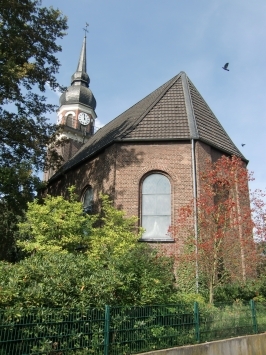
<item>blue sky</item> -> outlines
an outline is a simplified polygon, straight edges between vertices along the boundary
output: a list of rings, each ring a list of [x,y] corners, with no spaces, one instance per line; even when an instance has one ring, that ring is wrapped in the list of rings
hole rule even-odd
[[[254,172],[256,180],[249,185],[253,189],[257,188],[266,189],[266,167],[264,154],[266,139],[266,99],[265,95],[266,79],[266,0],[260,0],[190,0],[43,0],[42,5],[58,8],[67,16],[69,28],[65,37],[60,43],[63,51],[58,56],[62,66],[58,78],[61,85],[69,86],[71,76],[76,70],[84,33],[85,22],[89,22],[89,33],[87,39],[87,70],[91,80],[90,87],[97,101],[97,115],[96,126],[104,125],[181,71],[185,71],[208,104],[235,144],[249,161],[248,169]],[[58,95],[47,90],[50,103],[58,104]],[[223,70],[222,66],[229,61],[229,72]],[[52,119],[56,121],[56,113]]]

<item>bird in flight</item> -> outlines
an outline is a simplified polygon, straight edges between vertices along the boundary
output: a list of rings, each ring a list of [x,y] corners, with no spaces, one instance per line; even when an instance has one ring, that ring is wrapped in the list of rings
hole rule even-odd
[[[222,68],[225,70],[229,71],[229,69],[227,69],[229,64],[230,63],[226,63]]]
[[[241,144],[242,147],[246,145],[245,144]]]

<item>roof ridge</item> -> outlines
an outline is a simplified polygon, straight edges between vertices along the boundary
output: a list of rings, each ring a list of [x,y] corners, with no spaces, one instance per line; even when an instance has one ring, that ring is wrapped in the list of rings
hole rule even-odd
[[[204,102],[204,104],[209,112],[211,114],[218,124],[220,128],[223,132],[232,145],[233,146],[240,157],[245,160],[248,161],[240,151],[234,143],[223,126],[210,107],[191,80],[187,77],[187,83],[191,85],[197,94],[200,99]],[[212,140],[205,138],[201,135],[199,131],[198,132],[198,138],[196,139],[201,139],[199,140],[204,141],[214,147],[222,150],[226,152],[226,151],[227,150],[219,145],[214,144]],[[194,112],[194,106],[193,101],[191,96],[190,94],[191,102]],[[196,117],[194,116],[195,121],[197,125],[197,122]],[[189,92],[191,93],[191,88],[189,88]]]
[[[62,168],[50,179],[52,180],[58,177],[73,167],[80,164],[115,142],[125,141],[128,139],[136,139],[140,141],[148,139],[159,140],[163,139],[168,140],[187,140],[196,139],[231,155],[235,154],[247,161],[240,151],[233,142],[202,96],[186,74],[182,70],[181,72],[132,106],[108,123],[95,133],[72,158],[65,163]],[[162,109],[157,106],[162,101],[165,106],[163,111],[166,116],[168,124],[162,121],[160,113]]]
[[[192,99],[189,86],[188,83],[189,78],[187,76],[185,72],[181,72],[181,77],[184,95],[186,108],[188,121],[189,125],[190,134],[192,139],[199,139],[199,134],[193,106]]]
[[[162,98],[176,82],[180,77],[183,72],[180,72],[180,73],[158,88],[144,98],[143,99],[143,100],[147,97],[153,94],[157,91],[158,91],[164,86],[166,86],[163,90],[160,95],[155,98],[155,99],[148,107],[132,125],[120,138],[121,139],[125,138],[125,137],[135,129],[146,116]]]

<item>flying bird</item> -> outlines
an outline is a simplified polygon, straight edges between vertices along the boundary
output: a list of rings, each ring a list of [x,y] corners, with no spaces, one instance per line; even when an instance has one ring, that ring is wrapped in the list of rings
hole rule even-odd
[[[227,69],[229,64],[230,63],[226,63],[222,68],[227,71],[229,71],[229,69]]]
[[[241,144],[242,147],[246,145],[245,144]]]

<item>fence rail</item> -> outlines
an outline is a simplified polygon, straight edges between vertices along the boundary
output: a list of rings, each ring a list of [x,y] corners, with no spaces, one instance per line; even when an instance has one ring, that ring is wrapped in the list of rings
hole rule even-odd
[[[72,354],[81,355],[85,354],[106,355],[136,354],[142,352],[226,338],[266,331],[266,304],[252,302],[246,303],[238,302],[231,304],[204,305],[200,306],[196,303],[190,305],[186,304],[176,304],[135,307],[115,307],[105,306],[105,309],[86,309],[82,310],[50,309],[41,308],[37,309],[17,310],[12,309],[0,310],[0,355],[38,355],[42,354],[51,355]]]

